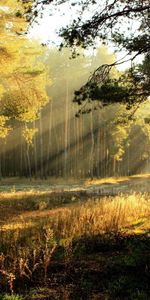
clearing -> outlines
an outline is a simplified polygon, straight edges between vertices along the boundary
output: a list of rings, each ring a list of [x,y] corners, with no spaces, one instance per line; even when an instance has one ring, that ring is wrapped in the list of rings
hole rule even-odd
[[[66,184],[63,180],[61,182],[50,179],[46,181],[27,181],[13,179],[9,181],[5,180],[1,183],[0,204],[0,291],[2,299],[48,300],[46,299],[74,300],[83,299],[87,300],[126,299],[150,299],[150,195],[147,189],[150,175],[141,175],[129,177],[79,182],[70,181]],[[14,294],[10,297],[5,294]]]

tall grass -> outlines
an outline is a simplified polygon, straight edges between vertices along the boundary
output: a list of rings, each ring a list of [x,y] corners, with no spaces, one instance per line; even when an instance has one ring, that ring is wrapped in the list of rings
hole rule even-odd
[[[139,220],[144,219],[148,219],[150,216],[150,200],[148,195],[137,194],[133,194],[128,196],[123,195],[114,197],[106,197],[99,199],[89,200],[85,203],[76,205],[69,207],[52,211],[50,218],[47,219],[47,224],[53,229],[54,233],[61,237],[78,237],[86,234],[95,235],[107,232],[116,232],[124,229],[135,223]]]
[[[30,193],[27,198],[22,196],[20,200],[18,192],[15,199],[13,195],[6,198],[6,194],[0,203],[1,208],[3,208],[2,215],[5,216],[5,211],[10,214],[9,221],[5,220],[4,224],[0,228],[2,230],[30,228],[34,225],[39,227],[46,225],[52,229],[54,233],[58,236],[72,237],[79,236],[83,234],[94,234],[112,231],[117,231],[136,222],[140,219],[147,218],[150,216],[150,199],[149,194],[135,193],[128,195],[120,195],[113,197],[94,197],[91,199],[82,200],[75,203],[71,203],[73,197],[70,198],[70,202],[63,207],[61,201],[56,198],[51,200],[46,193],[41,193],[39,199],[37,193]],[[11,215],[12,210],[13,214]]]
[[[6,286],[6,291],[13,292],[15,284],[18,280],[22,282],[24,280],[29,281],[36,276],[45,282],[47,281],[48,271],[53,255],[61,245],[65,248],[65,254],[69,255],[70,248],[74,239],[79,239],[84,236],[91,237],[107,233],[108,234],[121,232],[128,233],[133,233],[139,230],[143,231],[150,229],[150,199],[148,194],[134,194],[130,195],[123,195],[112,197],[95,198],[85,201],[52,209],[49,209],[49,199],[40,198],[39,202],[35,209],[28,211],[20,210],[19,201],[16,208],[19,207],[19,214],[14,217],[0,226],[0,276],[1,274],[0,284],[2,289]],[[40,201],[45,201],[46,205],[42,211],[40,208]],[[22,204],[22,209],[25,209]],[[5,214],[5,210],[2,212]]]

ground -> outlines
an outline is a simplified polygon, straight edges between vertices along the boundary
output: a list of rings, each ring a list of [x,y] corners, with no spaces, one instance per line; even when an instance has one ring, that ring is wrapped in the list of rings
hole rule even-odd
[[[3,180],[1,184],[0,201],[0,284],[1,299],[16,300],[24,299],[29,300],[34,299],[39,300],[54,299],[75,300],[82,299],[89,300],[114,299],[123,300],[150,299],[150,201],[148,185],[150,174],[120,178],[110,178],[98,180],[77,182],[71,180],[66,184],[63,180],[55,182],[53,178],[46,181],[34,181],[12,179]]]

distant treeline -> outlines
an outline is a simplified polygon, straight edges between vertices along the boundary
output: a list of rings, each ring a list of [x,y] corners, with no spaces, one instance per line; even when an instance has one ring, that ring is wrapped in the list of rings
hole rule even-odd
[[[34,123],[30,124],[30,128],[38,127],[38,131],[34,136],[32,144],[26,143],[22,135],[21,127],[17,129],[9,135],[0,150],[1,168],[1,176],[19,176],[47,178],[49,176],[74,177],[78,178],[91,177],[119,176],[132,174],[149,171],[149,137],[143,125],[137,122],[131,125],[122,125],[114,122],[116,108],[110,108],[103,111],[94,111],[89,114],[78,117],[80,118],[75,117],[75,109],[72,105],[69,98],[61,103],[61,108],[59,105],[59,100],[50,101],[41,113],[41,118]]]
[[[3,111],[0,127],[0,173],[1,177],[16,176],[36,177],[45,178],[50,176],[73,177],[77,178],[94,177],[120,176],[133,174],[141,172],[149,172],[150,133],[149,124],[145,119],[149,120],[149,104],[145,104],[140,110],[133,114],[132,110],[128,111],[122,104],[111,105],[102,109],[100,107],[100,100],[92,103],[87,101],[86,109],[72,102],[74,91],[81,87],[97,64],[97,63],[112,62],[113,56],[108,53],[106,48],[100,48],[94,56],[80,56],[74,60],[69,60],[70,50],[60,52],[55,49],[50,50],[47,55],[39,56],[39,61],[43,67],[44,73],[34,72],[32,70],[26,74],[25,69],[21,74],[21,86],[17,84],[17,92],[19,88],[19,96],[12,97],[11,90],[5,97],[4,102],[7,110]],[[91,113],[80,113],[78,118],[75,116],[81,108],[82,112],[91,110]],[[24,76],[28,76],[26,79],[29,86],[24,85]],[[5,128],[5,121],[4,117],[8,123],[8,127]],[[14,87],[14,73],[11,79]],[[7,114],[9,118],[7,121]],[[11,129],[9,132],[9,125]]]

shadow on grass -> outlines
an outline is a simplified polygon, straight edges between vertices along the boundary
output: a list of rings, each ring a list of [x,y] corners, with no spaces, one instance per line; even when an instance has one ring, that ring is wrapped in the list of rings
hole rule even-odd
[[[11,220],[11,218],[17,217],[23,213],[30,212],[38,212],[49,209],[54,209],[59,207],[63,207],[66,205],[71,205],[75,203],[81,202],[81,198],[82,196],[82,201],[85,201],[89,198],[81,192],[76,193],[76,192],[65,191],[60,193],[55,192],[33,193],[18,194],[14,194],[13,198],[13,194],[6,197],[5,194],[1,196],[0,203],[0,223],[2,224],[6,221]]]
[[[81,238],[74,240],[66,247],[58,244],[47,269],[46,281],[43,280],[44,276],[44,267],[41,266],[35,270],[32,275],[32,279],[18,277],[15,283],[15,291],[20,294],[26,292],[25,300],[29,300],[33,299],[40,300],[56,299],[65,300],[76,300],[80,299],[87,300],[107,300],[138,300],[150,300],[150,242],[149,233],[138,235],[132,235],[112,234],[114,233],[94,236],[84,236]]]
[[[71,267],[71,273],[72,278],[78,265],[79,272],[76,277],[78,285],[80,282],[80,288],[83,292],[83,299],[101,299],[105,295],[104,299],[150,299],[150,239],[147,232],[147,234],[137,235],[128,235],[124,236],[120,234],[114,235],[104,235],[92,237],[85,237],[73,243],[74,257],[78,257],[78,259],[75,263],[74,267]]]

